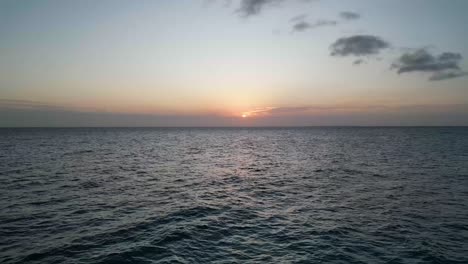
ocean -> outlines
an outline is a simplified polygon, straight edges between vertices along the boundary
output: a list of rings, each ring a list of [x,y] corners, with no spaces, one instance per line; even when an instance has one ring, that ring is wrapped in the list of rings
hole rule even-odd
[[[468,128],[458,127],[371,128],[359,127],[314,127],[310,128],[126,128],[0,129],[0,263],[464,263],[468,263]]]

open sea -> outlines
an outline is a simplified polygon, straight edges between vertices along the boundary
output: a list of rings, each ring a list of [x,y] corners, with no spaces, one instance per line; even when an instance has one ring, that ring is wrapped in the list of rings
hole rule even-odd
[[[0,129],[0,263],[344,263],[468,263],[468,128],[358,128],[311,128],[87,128],[65,129]]]

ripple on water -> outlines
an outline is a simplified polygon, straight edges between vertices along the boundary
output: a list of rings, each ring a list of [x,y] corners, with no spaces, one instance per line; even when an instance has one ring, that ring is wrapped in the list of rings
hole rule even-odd
[[[8,155],[0,153],[0,262],[5,263],[468,263],[468,176],[468,128],[320,128],[234,129],[143,129],[46,129],[0,130],[0,149],[8,149]]]

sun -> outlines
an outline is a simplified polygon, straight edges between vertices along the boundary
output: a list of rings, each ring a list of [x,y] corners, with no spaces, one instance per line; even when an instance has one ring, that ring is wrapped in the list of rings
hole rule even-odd
[[[242,118],[246,118],[248,116],[246,114],[242,114]]]

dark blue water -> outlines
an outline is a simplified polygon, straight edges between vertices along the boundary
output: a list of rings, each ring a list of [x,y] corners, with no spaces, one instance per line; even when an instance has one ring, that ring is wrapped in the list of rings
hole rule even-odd
[[[4,129],[0,130],[0,263],[468,263],[468,128],[317,128],[263,129]]]

